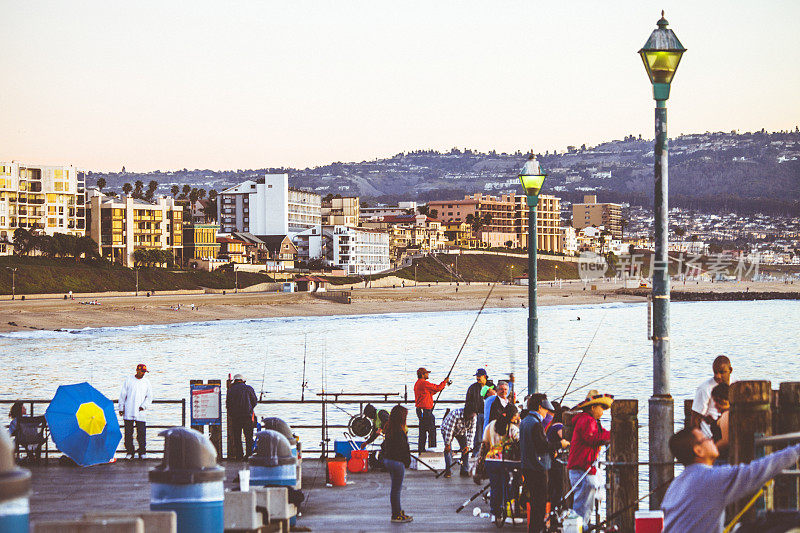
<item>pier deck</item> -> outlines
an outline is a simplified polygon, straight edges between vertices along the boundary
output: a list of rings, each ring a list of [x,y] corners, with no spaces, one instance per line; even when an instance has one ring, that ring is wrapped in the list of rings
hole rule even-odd
[[[298,525],[317,531],[489,531],[497,529],[489,520],[474,517],[471,510],[476,506],[488,511],[488,506],[480,497],[458,514],[454,510],[480,488],[469,478],[460,478],[455,467],[455,475],[449,479],[435,479],[432,471],[407,470],[403,486],[402,499],[404,510],[415,518],[409,524],[390,524],[389,519],[389,475],[384,472],[371,472],[364,474],[348,474],[348,486],[326,489],[323,462],[305,459],[303,463],[303,492],[306,498]],[[33,493],[30,500],[31,520],[76,519],[91,510],[135,510],[148,509],[150,492],[147,472],[159,462],[150,461],[119,461],[113,464],[82,468],[55,466],[33,466]],[[227,462],[225,488],[234,488],[233,480],[243,463]],[[504,527],[522,531],[524,527],[519,521],[514,528],[508,521]]]

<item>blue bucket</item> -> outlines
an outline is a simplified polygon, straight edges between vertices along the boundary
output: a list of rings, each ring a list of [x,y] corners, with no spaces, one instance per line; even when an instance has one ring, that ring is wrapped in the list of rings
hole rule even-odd
[[[254,486],[295,486],[297,483],[297,472],[295,464],[291,464],[272,466],[256,466],[251,464],[249,468],[250,472],[250,484]]]
[[[224,494],[223,481],[208,482],[192,484],[173,484],[151,483],[151,498],[150,509],[154,511],[174,511],[177,516],[177,533],[217,533],[224,530]]]
[[[7,533],[28,533],[29,529],[29,501],[28,496],[25,496],[0,502],[0,531]]]
[[[334,440],[334,453],[344,456],[348,460],[350,459],[353,449],[349,441],[345,440]],[[354,440],[355,446],[360,447],[365,441],[363,440]]]

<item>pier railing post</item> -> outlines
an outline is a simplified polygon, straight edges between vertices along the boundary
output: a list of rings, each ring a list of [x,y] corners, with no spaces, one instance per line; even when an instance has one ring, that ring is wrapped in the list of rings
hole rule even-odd
[[[686,399],[683,404],[684,408],[684,428],[691,427],[692,415],[692,411],[693,399]]]
[[[771,383],[767,381],[753,381],[737,381],[731,385],[729,394],[730,404],[730,422],[729,426],[730,438],[729,460],[732,465],[751,462],[755,456],[754,438],[757,433],[768,435],[772,435],[771,390]],[[747,501],[745,500],[732,505],[734,512],[739,512]],[[772,488],[768,487],[765,491],[764,501],[771,502]],[[752,518],[754,512],[752,508],[741,519],[747,520]]]
[[[222,424],[218,425],[209,425],[209,437],[213,445],[217,451],[219,461],[224,459],[222,444]],[[217,379],[208,380],[208,385],[216,385],[221,387],[221,380]],[[222,409],[223,405],[220,405],[220,409]]]
[[[638,498],[638,400],[630,400],[616,399],[611,407],[611,441],[607,457],[610,464],[607,470],[609,482],[607,497],[607,517],[626,508],[626,511],[612,521],[609,526],[617,525],[620,531],[635,531],[635,512],[639,505],[634,503]]]
[[[777,414],[778,422],[777,429],[782,434],[800,431],[800,382],[785,382],[780,384],[779,393],[779,408]],[[796,510],[800,509],[800,477],[781,476],[776,479],[774,491],[775,509],[789,509]]]

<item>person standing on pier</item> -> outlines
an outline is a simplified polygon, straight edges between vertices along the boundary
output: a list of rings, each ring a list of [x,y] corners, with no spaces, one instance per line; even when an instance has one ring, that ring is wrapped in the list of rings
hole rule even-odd
[[[419,419],[418,453],[422,453],[426,451],[426,439],[431,448],[436,448],[436,429],[435,418],[433,412],[434,401],[432,395],[444,389],[449,383],[446,378],[440,384],[435,385],[427,380],[431,372],[421,366],[417,371],[418,379],[414,386],[415,401],[416,413]]]
[[[123,384],[118,403],[120,413],[124,422],[124,440],[127,459],[133,459],[135,455],[133,440],[133,430],[135,425],[136,430],[138,447],[138,455],[140,459],[146,458],[146,412],[152,401],[152,388],[150,382],[145,376],[148,370],[145,364],[137,364],[135,375],[127,377]]]
[[[497,420],[504,411],[509,403],[515,404],[514,398],[509,396],[510,387],[508,381],[499,381],[496,390],[496,398],[490,403],[488,420],[485,421],[485,426],[493,420]]]
[[[719,418],[720,414],[716,408],[711,395],[711,391],[717,385],[723,383],[730,385],[732,369],[731,363],[728,357],[724,356],[718,356],[713,362],[712,366],[713,372],[713,376],[702,383],[697,388],[692,406],[692,427],[699,428],[710,438],[712,435],[710,426],[703,418],[710,417],[715,420]]]
[[[410,452],[407,433],[407,418],[408,410],[399,404],[392,408],[385,429],[384,440],[381,446],[383,465],[389,473],[391,481],[390,497],[391,509],[391,523],[403,523],[410,522],[414,519],[404,513],[401,504],[401,493],[404,476],[404,470],[410,466]]]
[[[587,525],[591,514],[597,486],[596,471],[596,461],[599,454],[600,446],[610,443],[610,432],[602,427],[600,420],[604,411],[609,408],[613,402],[613,396],[599,393],[592,389],[584,402],[575,407],[584,411],[573,419],[574,426],[567,466],[571,485],[574,489],[574,497],[573,510],[583,518],[583,522]]]
[[[231,431],[233,441],[232,459],[237,460],[247,459],[253,452],[254,409],[258,402],[254,389],[246,383],[242,374],[234,374],[233,383],[227,392],[226,403],[226,408],[230,417]],[[244,433],[245,443],[245,449],[243,454],[242,447],[242,433]]]
[[[452,410],[445,416],[441,425],[441,429],[444,446],[445,470],[444,477],[447,478],[451,477],[451,468],[453,455],[451,446],[454,439],[459,443],[461,451],[461,464],[460,473],[461,477],[469,477],[469,458],[470,446],[474,440],[474,436],[476,425],[476,416],[474,412],[465,407]]]
[[[474,432],[474,438],[472,443],[473,457],[476,457],[479,452],[484,424],[484,417],[483,413],[484,405],[484,400],[481,394],[482,388],[487,383],[488,377],[486,370],[480,367],[475,374],[476,380],[467,390],[464,409],[476,413],[475,427],[480,429]]]
[[[661,505],[665,517],[663,533],[676,533],[705,532],[722,533],[724,525],[724,513],[726,506],[751,495],[768,481],[800,459],[800,443],[746,464],[713,466],[714,462],[720,455],[714,440],[696,428],[684,428],[670,437],[669,446],[674,456],[685,466],[685,470],[671,482]]]

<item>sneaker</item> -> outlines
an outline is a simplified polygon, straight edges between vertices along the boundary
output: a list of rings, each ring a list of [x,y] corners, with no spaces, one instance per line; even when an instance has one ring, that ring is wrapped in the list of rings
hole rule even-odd
[[[139,459],[142,460],[146,459],[148,458],[146,453],[140,453],[139,455]]]
[[[452,476],[451,472],[448,469],[443,475],[444,478],[451,478]]]
[[[400,512],[402,513],[400,513],[405,522],[409,522],[413,521],[413,517],[412,517],[408,515],[403,511]]]
[[[459,477],[470,477],[470,475],[469,471],[461,470],[459,475],[461,476]]]
[[[394,523],[405,523],[410,522],[413,518],[405,516],[402,512],[400,514],[393,516],[392,515],[391,522]]]
[[[125,459],[128,460],[133,460],[135,456],[133,453],[126,453]]]

